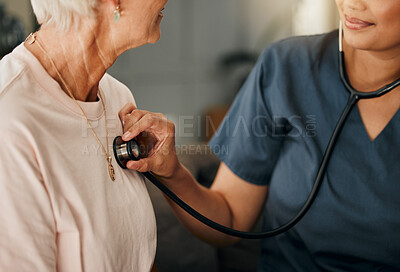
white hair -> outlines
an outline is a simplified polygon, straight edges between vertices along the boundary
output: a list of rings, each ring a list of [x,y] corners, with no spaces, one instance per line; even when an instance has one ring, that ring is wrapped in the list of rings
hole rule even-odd
[[[42,25],[55,25],[58,29],[67,31],[71,26],[72,22],[78,23],[82,16],[88,16],[95,17],[95,8],[98,0],[31,0],[32,7],[37,19],[38,23]]]

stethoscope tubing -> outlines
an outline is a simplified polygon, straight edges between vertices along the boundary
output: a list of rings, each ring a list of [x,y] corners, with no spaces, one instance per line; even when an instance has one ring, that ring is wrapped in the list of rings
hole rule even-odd
[[[303,218],[310,208],[317,196],[325,175],[334,148],[350,112],[360,99],[367,99],[379,97],[389,92],[400,85],[400,78],[397,80],[373,92],[360,92],[354,89],[349,82],[347,74],[345,69],[344,56],[342,45],[342,25],[340,25],[339,34],[339,71],[340,77],[345,87],[349,92],[349,99],[334,129],[324,153],[323,157],[312,188],[307,199],[298,213],[285,224],[269,231],[261,232],[250,232],[240,231],[224,226],[213,221],[204,216],[191,207],[171,191],[150,172],[143,172],[142,174],[168,197],[189,214],[204,224],[216,230],[231,236],[248,239],[262,239],[267,238],[281,234],[287,231],[293,227]]]
[[[287,231],[298,223],[304,216],[310,208],[316,197],[320,188],[332,153],[336,142],[348,116],[352,108],[358,102],[358,97],[354,95],[350,95],[348,102],[336,126],[328,144],[313,186],[311,191],[307,199],[298,213],[289,221],[285,224],[277,228],[264,232],[250,232],[240,231],[224,226],[213,221],[202,215],[187,204],[177,196],[162,183],[149,172],[143,172],[142,174],[168,197],[184,210],[202,223],[214,229],[231,236],[248,239],[263,239],[278,235]]]

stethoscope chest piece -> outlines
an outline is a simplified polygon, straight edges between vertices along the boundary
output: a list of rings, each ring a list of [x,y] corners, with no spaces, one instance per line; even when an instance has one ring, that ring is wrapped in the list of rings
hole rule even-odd
[[[126,165],[128,161],[132,160],[136,161],[140,159],[140,148],[137,142],[133,139],[127,142],[123,141],[121,136],[118,136],[114,139],[113,144],[113,149],[115,158],[120,167],[121,167],[126,170]]]

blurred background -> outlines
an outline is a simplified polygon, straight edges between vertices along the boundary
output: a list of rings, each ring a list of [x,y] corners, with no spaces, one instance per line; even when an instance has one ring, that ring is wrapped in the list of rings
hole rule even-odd
[[[212,120],[206,120],[205,114],[220,114],[232,101],[240,86],[260,52],[270,43],[288,36],[321,33],[334,29],[338,25],[334,0],[284,0],[280,1],[268,0],[170,0],[166,7],[162,27],[162,36],[160,42],[129,51],[119,58],[109,72],[128,86],[132,91],[140,108],[163,113],[177,125],[177,144],[209,139],[212,130],[206,128],[207,123],[214,126],[218,124],[210,124]],[[0,57],[18,44],[32,31],[37,27],[30,5],[29,0],[0,0]]]
[[[170,0],[166,7],[162,24],[162,37],[158,43],[131,50],[122,55],[108,72],[128,86],[132,91],[139,108],[163,113],[175,123],[178,152],[182,161],[204,186],[209,186],[218,166],[218,161],[205,145],[220,122],[262,50],[271,43],[280,39],[295,35],[305,35],[323,33],[337,28],[338,18],[334,0]],[[205,244],[193,237],[181,227],[171,212],[162,195],[150,186],[149,188],[157,218],[159,235],[156,263],[160,272],[169,271],[256,271],[259,241],[245,241],[232,248],[218,249]],[[0,0],[0,58],[9,52],[38,27],[31,9],[29,0]]]

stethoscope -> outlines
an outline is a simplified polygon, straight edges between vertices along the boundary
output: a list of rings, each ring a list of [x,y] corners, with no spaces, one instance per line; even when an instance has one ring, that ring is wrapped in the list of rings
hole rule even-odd
[[[400,78],[393,82],[373,92],[360,92],[354,89],[349,82],[345,68],[343,47],[343,31],[342,24],[340,21],[339,34],[339,67],[340,77],[345,87],[350,94],[347,104],[338,121],[327,146],[324,154],[313,186],[307,199],[298,213],[289,221],[285,224],[272,230],[264,232],[245,232],[232,229],[219,224],[207,218],[195,210],[185,203],[149,172],[141,173],[166,195],[188,213],[201,222],[218,231],[233,236],[250,239],[259,239],[266,238],[278,235],[287,231],[298,223],[304,216],[310,208],[314,201],[317,195],[327,168],[329,160],[331,156],[337,140],[348,116],[351,110],[360,99],[367,99],[379,97],[389,92],[400,85]],[[130,160],[140,160],[140,148],[137,142],[133,139],[128,142],[124,142],[120,136],[114,138],[113,147],[115,158],[118,163],[122,168],[126,169],[126,163]]]

